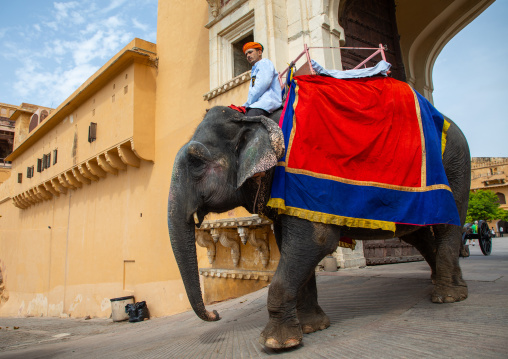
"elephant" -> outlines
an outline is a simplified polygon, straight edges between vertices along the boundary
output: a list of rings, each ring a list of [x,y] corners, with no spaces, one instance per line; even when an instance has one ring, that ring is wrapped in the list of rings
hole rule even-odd
[[[211,312],[206,310],[201,293],[195,242],[195,226],[199,227],[209,212],[222,213],[241,206],[253,213],[257,213],[272,219],[275,238],[280,251],[280,260],[268,290],[267,308],[269,313],[269,321],[260,337],[260,343],[267,347],[279,349],[297,346],[302,342],[303,335],[330,327],[330,320],[318,304],[315,268],[322,259],[337,248],[340,235],[361,240],[394,238],[398,237],[418,249],[431,268],[431,278],[434,284],[431,300],[436,303],[456,302],[467,298],[467,285],[463,279],[459,263],[459,254],[462,244],[462,228],[457,225],[442,224],[429,226],[397,225],[394,233],[386,230],[356,228],[311,222],[294,216],[280,215],[265,204],[269,200],[275,165],[284,151],[282,133],[277,124],[281,114],[280,109],[267,117],[262,116],[248,117],[228,107],[217,106],[208,110],[189,142],[180,149],[176,156],[171,179],[168,203],[168,225],[171,244],[191,306],[199,318],[206,321],[215,321],[221,318],[216,311]],[[444,169],[449,182],[462,224],[464,224],[467,210],[470,181],[470,157],[468,144],[461,130],[452,121],[447,119],[450,123],[443,159]]]

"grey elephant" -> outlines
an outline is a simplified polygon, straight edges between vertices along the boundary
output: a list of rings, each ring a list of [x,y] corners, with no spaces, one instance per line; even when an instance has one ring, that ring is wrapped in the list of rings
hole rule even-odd
[[[268,200],[275,166],[284,149],[282,135],[277,123],[282,111],[274,112],[270,117],[246,117],[238,111],[218,106],[208,111],[189,142],[182,147],[176,156],[171,181],[168,205],[168,221],[170,240],[191,306],[197,315],[205,321],[213,321],[221,319],[216,311],[210,312],[205,309],[200,287],[195,241],[195,225],[199,226],[209,212],[224,212],[240,206],[248,210],[271,218],[274,223],[274,233],[281,256],[277,269],[269,288],[267,304],[270,319],[260,337],[260,343],[271,348],[289,348],[300,344],[304,334],[327,328],[330,324],[330,320],[318,304],[315,273],[315,268],[324,256],[335,251],[340,235],[363,240],[399,237],[417,248],[429,264],[434,287],[431,298],[433,302],[440,303],[460,301],[467,297],[467,285],[463,279],[459,263],[459,253],[461,249],[461,227],[454,225],[412,226],[408,225],[397,225],[395,233],[390,231],[345,227],[311,222],[294,216],[280,215],[266,206]],[[447,144],[443,157],[444,169],[449,182],[462,224],[465,220],[470,182],[470,157],[467,142],[461,130],[450,120]]]

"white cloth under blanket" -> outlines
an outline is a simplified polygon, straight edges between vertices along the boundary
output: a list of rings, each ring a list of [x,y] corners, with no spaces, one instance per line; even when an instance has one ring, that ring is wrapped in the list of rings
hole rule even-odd
[[[356,78],[371,77],[376,75],[380,75],[387,76],[387,71],[391,68],[391,64],[383,60],[377,63],[374,67],[349,70],[340,71],[342,70],[331,70],[325,69],[318,63],[314,60],[311,59],[312,66],[315,72],[320,75],[328,76],[340,79]]]

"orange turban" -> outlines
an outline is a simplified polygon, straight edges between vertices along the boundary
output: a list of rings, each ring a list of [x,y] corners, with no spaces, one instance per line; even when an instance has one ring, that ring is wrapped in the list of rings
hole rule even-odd
[[[263,45],[257,42],[247,42],[243,47],[243,52],[245,53],[247,50],[252,49],[258,49],[262,51],[264,50]]]

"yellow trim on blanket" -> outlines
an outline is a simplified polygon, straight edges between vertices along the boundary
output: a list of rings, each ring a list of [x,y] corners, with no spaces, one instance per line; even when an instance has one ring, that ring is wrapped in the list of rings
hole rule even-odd
[[[421,111],[416,93],[413,88],[412,88],[408,85],[413,94],[414,98],[417,117],[420,131],[420,135],[422,151],[421,156],[422,156],[421,171],[421,187],[426,187],[426,153],[425,138],[423,129],[423,125],[421,115]]]
[[[296,169],[285,166],[285,163],[284,162],[280,162],[276,165],[285,167],[285,172],[296,174],[306,175],[311,177],[330,180],[347,184],[363,186],[367,186],[401,191],[408,192],[425,192],[440,189],[447,190],[451,192],[451,188],[447,185],[443,184],[439,184],[422,187],[413,187],[394,185],[390,185],[376,182],[368,181],[363,181],[353,180],[335,176],[324,174],[316,173],[311,171],[300,169]]]
[[[338,246],[342,247],[343,248],[348,248],[352,250],[355,250],[356,246],[356,240],[352,239],[352,243],[350,243],[344,242],[339,240]]]
[[[449,124],[451,123],[445,120],[447,119],[443,119],[443,127],[441,140],[442,156],[444,155],[445,147],[446,149],[447,136],[447,132],[451,124]]]
[[[267,204],[267,205],[273,208],[277,208],[279,214],[284,214],[294,216],[314,222],[318,222],[326,224],[332,224],[340,226],[374,229],[380,229],[395,232],[396,226],[394,222],[381,221],[375,220],[348,217],[329,214],[321,212],[313,211],[292,207],[286,206],[284,200],[279,198],[271,198]]]

